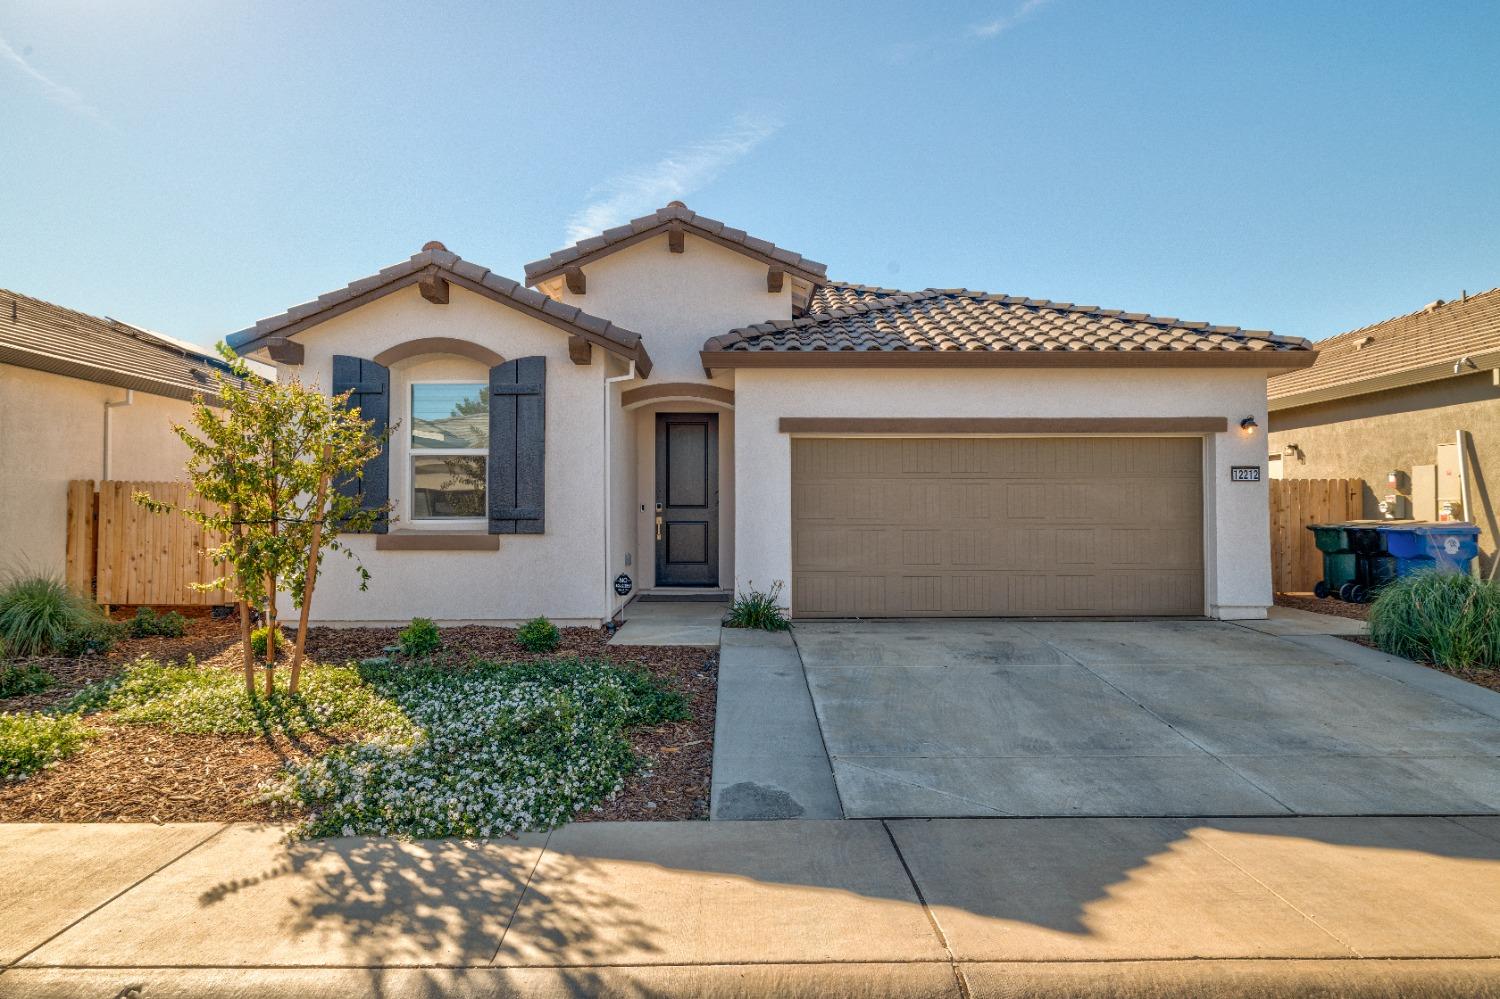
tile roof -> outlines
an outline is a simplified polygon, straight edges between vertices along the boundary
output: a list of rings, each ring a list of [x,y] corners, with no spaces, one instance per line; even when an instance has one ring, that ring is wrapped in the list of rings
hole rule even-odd
[[[253,326],[226,337],[228,344],[242,355],[273,341],[293,335],[341,312],[417,282],[425,274],[439,276],[475,292],[582,335],[586,339],[636,362],[643,378],[650,371],[650,360],[639,334],[565,304],[449,252],[439,243],[429,243],[424,249],[403,261],[279,314],[259,320]]]
[[[808,314],[826,313],[841,308],[846,308],[880,301],[898,295],[909,295],[913,293],[894,289],[843,282],[832,281],[814,290],[803,313]]]
[[[1453,366],[1466,356],[1500,351],[1500,289],[1493,289],[1458,300],[1429,305],[1425,309],[1318,341],[1319,360],[1309,368],[1272,377],[1268,383],[1269,398],[1274,401],[1300,398],[1308,402],[1347,396],[1453,375]]]
[[[752,236],[688,209],[683,203],[675,201],[655,212],[581,241],[524,266],[528,285],[557,275],[570,266],[582,264],[664,231],[674,224],[680,225],[684,231],[709,239],[768,262],[785,267],[788,272],[816,284],[826,280],[826,265]]]
[[[190,399],[200,394],[212,400],[215,395],[214,371],[229,373],[228,363],[206,351],[122,322],[73,310],[16,292],[0,289],[0,363],[12,364],[76,378],[179,399]]]
[[[1062,303],[956,289],[904,292],[842,284],[822,291],[816,300],[825,305],[850,302],[821,313],[747,327],[708,340],[705,352],[915,352],[938,351],[981,352],[1285,352],[1310,350],[1308,341],[1266,332]]]

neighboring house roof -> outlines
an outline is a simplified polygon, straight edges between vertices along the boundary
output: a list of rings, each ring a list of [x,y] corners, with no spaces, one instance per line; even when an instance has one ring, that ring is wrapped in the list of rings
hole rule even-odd
[[[214,371],[230,374],[230,365],[206,350],[122,322],[73,310],[16,292],[0,289],[0,362],[187,401],[199,395],[211,400],[216,398]]]
[[[526,284],[533,285],[559,275],[571,267],[581,266],[634,244],[676,228],[727,247],[768,264],[783,267],[787,273],[817,285],[827,280],[825,265],[691,211],[682,202],[674,201],[655,212],[581,241],[525,266]]]
[[[1322,340],[1315,345],[1320,353],[1317,362],[1308,369],[1277,375],[1267,382],[1271,409],[1282,409],[1430,381],[1485,368],[1500,368],[1500,289],[1493,289],[1455,301],[1438,301],[1414,312]],[[1474,367],[1462,363],[1466,356]]]
[[[823,304],[852,303],[787,321],[758,324],[709,339],[702,350],[705,367],[798,365],[832,363],[947,364],[1187,364],[1297,367],[1312,363],[1314,354],[1308,341],[1266,332],[1111,310],[958,289],[901,292],[855,285],[836,285],[822,291],[816,300]]]
[[[225,339],[241,355],[264,348],[275,350],[288,344],[291,338],[320,323],[403,288],[424,281],[446,281],[513,308],[635,362],[642,378],[649,374],[652,363],[639,334],[555,300],[449,252],[441,243],[431,242],[409,259],[262,321]]]

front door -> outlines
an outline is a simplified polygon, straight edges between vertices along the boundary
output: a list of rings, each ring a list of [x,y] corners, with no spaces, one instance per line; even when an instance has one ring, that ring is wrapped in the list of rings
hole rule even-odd
[[[718,582],[718,472],[717,415],[701,413],[659,413],[656,424],[656,478],[655,517],[656,561],[655,582],[657,586],[716,586]]]

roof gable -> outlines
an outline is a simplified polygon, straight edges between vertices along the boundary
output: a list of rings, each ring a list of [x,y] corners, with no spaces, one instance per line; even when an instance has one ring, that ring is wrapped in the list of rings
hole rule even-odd
[[[1469,369],[1461,364],[1466,356],[1477,367],[1500,367],[1500,287],[1454,301],[1433,303],[1420,310],[1321,340],[1315,345],[1319,352],[1317,363],[1306,369],[1275,376],[1268,381],[1268,393],[1273,408],[1287,408],[1449,377]]]
[[[229,345],[241,355],[263,348],[278,348],[290,343],[289,339],[327,320],[419,282],[437,280],[449,282],[521,312],[636,363],[640,377],[648,376],[652,364],[640,334],[565,304],[465,260],[434,241],[407,260],[255,324],[226,338]]]
[[[679,231],[712,241],[771,266],[782,268],[787,274],[818,286],[826,280],[826,266],[710,218],[695,213],[678,200],[655,212],[581,241],[525,266],[526,283],[531,286],[558,276],[573,267],[581,267],[604,256],[664,233]]]

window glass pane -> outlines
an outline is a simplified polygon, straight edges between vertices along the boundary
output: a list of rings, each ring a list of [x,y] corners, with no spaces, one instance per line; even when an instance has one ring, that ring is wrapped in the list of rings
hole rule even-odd
[[[488,445],[488,410],[489,398],[488,385],[477,383],[460,384],[417,384],[412,386],[412,408],[411,439],[413,449],[486,449]]]
[[[487,458],[480,456],[457,457],[416,457],[412,461],[413,497],[413,515],[415,519],[481,518],[486,516],[485,493]]]

